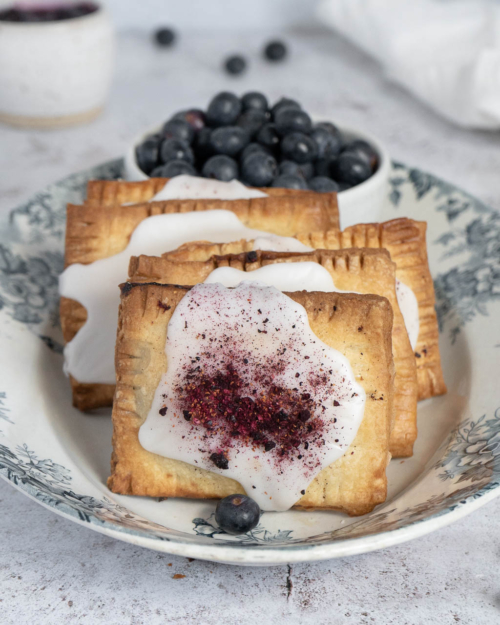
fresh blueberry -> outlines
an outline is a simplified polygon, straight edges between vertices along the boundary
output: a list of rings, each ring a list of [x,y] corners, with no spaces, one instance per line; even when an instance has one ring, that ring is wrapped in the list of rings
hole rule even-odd
[[[276,127],[274,123],[269,122],[263,125],[258,132],[256,136],[256,141],[274,151],[274,150],[278,148],[280,141],[280,137],[277,131]]]
[[[256,152],[267,154],[272,156],[271,150],[267,147],[261,144],[253,142],[254,143],[250,143],[245,147],[240,156],[240,161],[242,162],[250,155]]]
[[[203,162],[213,155],[210,139],[213,130],[205,126],[196,133],[193,145],[194,150],[197,161]]]
[[[345,191],[351,188],[351,185],[350,185],[346,183],[340,183],[338,184],[339,188],[339,192]]]
[[[301,110],[300,104],[294,100],[288,98],[282,97],[279,101],[275,103],[271,110],[273,121],[276,117],[276,116],[281,109],[292,108],[297,110]]]
[[[342,136],[340,131],[336,125],[330,122],[319,122],[315,124],[315,128],[322,128],[331,134],[337,136],[338,136],[340,140]]]
[[[189,163],[183,160],[172,160],[166,164],[156,168],[151,174],[151,177],[158,177],[171,178],[180,175],[192,175],[196,177],[197,173],[194,167]]]
[[[162,129],[162,135],[167,139],[173,138],[182,140],[191,145],[195,133],[193,128],[186,120],[180,119],[172,119],[165,123]]]
[[[228,182],[238,177],[238,165],[236,161],[228,156],[224,155],[216,155],[208,159],[204,165],[202,171],[202,175],[207,178],[211,178],[223,181]]]
[[[367,142],[363,140],[355,140],[346,144],[343,149],[343,153],[350,153],[355,154],[360,157],[365,159],[369,164],[373,173],[376,169],[378,164],[378,155],[374,148]]]
[[[281,149],[284,159],[289,159],[301,164],[307,162],[311,162],[316,159],[318,149],[315,141],[303,133],[299,132],[292,132],[284,137],[281,143]]]
[[[255,528],[259,523],[261,512],[257,503],[248,496],[235,494],[227,497],[219,501],[216,506],[215,519],[219,527],[228,534],[237,535],[245,534]]]
[[[314,139],[318,147],[318,159],[329,159],[331,160],[337,157],[340,152],[342,144],[342,140],[340,134],[333,134],[320,125],[316,125],[313,129],[310,136]]]
[[[344,182],[352,186],[362,183],[370,177],[372,172],[369,164],[366,159],[355,154],[347,152],[343,152],[332,164],[331,173],[335,180],[340,183]]]
[[[224,66],[227,72],[232,75],[238,75],[244,72],[245,68],[246,70],[247,63],[246,59],[242,56],[238,55],[234,55],[226,59]]]
[[[322,193],[339,192],[339,185],[335,181],[330,178],[323,176],[318,176],[313,178],[309,182],[309,189],[318,192]]]
[[[276,177],[272,183],[272,187],[287,188],[291,189],[304,190],[308,188],[307,184],[303,177],[297,175],[287,174],[283,174]]]
[[[274,117],[275,122],[278,133],[282,136],[295,131],[302,132],[306,134],[309,134],[312,128],[312,122],[310,116],[304,111],[286,107],[283,107],[278,110]]]
[[[160,160],[164,163],[174,160],[182,160],[192,164],[194,161],[194,154],[188,143],[179,139],[171,138],[163,141],[160,148]]]
[[[135,152],[138,165],[141,170],[148,175],[158,164],[159,154],[159,147],[160,143],[158,138],[148,137],[143,143],[137,146]]]
[[[332,159],[326,158],[318,158],[314,164],[315,176],[330,177],[331,173]]]
[[[299,164],[289,160],[283,160],[279,165],[279,171],[280,175],[288,175],[299,176],[306,180],[308,180],[313,177],[314,173],[314,167],[312,163],[307,163]]]
[[[205,127],[205,114],[202,110],[198,109],[188,109],[190,110],[181,111],[175,114],[172,118],[172,120],[176,119],[180,119],[186,121],[193,129],[196,132],[200,130]]]
[[[224,154],[230,156],[237,156],[249,142],[249,137],[247,132],[242,128],[238,126],[226,126],[215,129],[211,134],[210,141],[210,146],[213,152],[217,154]]]
[[[268,113],[264,111],[256,109],[248,109],[241,114],[237,121],[237,125],[246,130],[250,137],[254,137],[263,125],[263,124],[267,122],[269,117]]]
[[[215,127],[222,126],[233,125],[237,120],[241,112],[242,106],[240,101],[234,93],[226,92],[221,92],[213,98],[208,107],[206,116],[208,124]]]
[[[263,187],[270,185],[273,180],[276,176],[278,169],[276,160],[271,156],[259,152],[255,152],[242,161],[241,174],[243,181],[252,186]]]
[[[248,92],[242,96],[241,101],[242,102],[243,110],[254,109],[266,112],[268,109],[268,100],[262,93],[258,92]]]
[[[287,54],[287,49],[284,43],[280,41],[271,41],[265,46],[264,51],[264,55],[267,60],[274,62],[283,60]]]
[[[172,45],[175,41],[176,37],[176,33],[172,29],[168,28],[161,28],[156,31],[154,36],[157,44],[163,47],[168,47]]]

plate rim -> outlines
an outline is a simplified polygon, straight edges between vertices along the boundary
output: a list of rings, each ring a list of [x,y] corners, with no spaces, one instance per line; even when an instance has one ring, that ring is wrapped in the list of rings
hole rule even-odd
[[[142,535],[141,530],[117,529],[107,522],[97,523],[80,519],[58,508],[38,499],[25,488],[15,483],[1,472],[1,478],[30,499],[52,512],[62,517],[88,529],[133,545],[168,554],[233,565],[273,566],[304,562],[315,562],[363,554],[401,544],[426,535],[449,525],[465,517],[488,503],[500,495],[500,484],[488,489],[483,488],[467,498],[452,510],[446,509],[424,519],[415,521],[404,527],[389,530],[358,537],[336,540],[318,545],[308,544],[282,544],[269,547],[252,544],[243,545],[238,542],[231,544],[226,542],[222,545],[212,544],[192,543],[177,537],[161,539]],[[224,550],[227,550],[232,557],[223,557]],[[307,559],[301,557],[306,551]]]

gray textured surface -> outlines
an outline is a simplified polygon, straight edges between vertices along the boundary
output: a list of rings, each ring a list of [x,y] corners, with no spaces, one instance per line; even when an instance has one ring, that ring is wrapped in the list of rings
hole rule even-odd
[[[324,563],[271,568],[247,568],[222,565],[159,554],[105,537],[54,515],[2,482],[0,486],[0,525],[2,529],[0,559],[0,620],[3,624],[36,623],[87,623],[153,625],[168,622],[190,625],[278,623],[417,625],[432,623],[439,625],[492,625],[500,622],[499,551],[498,519],[500,503],[498,499],[465,519],[419,540],[378,552]],[[174,579],[179,574],[186,577]]]
[[[0,490],[0,623],[149,623],[306,623],[323,624],[352,623],[408,625],[487,624],[500,623],[500,538],[499,531],[500,499],[459,522],[414,542],[375,553],[318,564],[268,569],[231,567],[161,555],[104,537],[54,515],[1,481]],[[306,108],[344,123],[370,130],[386,143],[393,157],[428,170],[463,187],[500,209],[500,135],[466,131],[452,127],[385,80],[371,61],[339,39],[323,32],[292,35],[293,56],[288,66],[267,67],[255,57],[265,36],[216,36],[185,35],[176,51],[158,53],[151,48],[147,33],[123,36],[120,41],[118,70],[111,100],[105,114],[90,126],[51,132],[22,131],[0,127],[0,210],[6,211],[52,180],[122,154],[133,135],[165,117],[172,111],[190,105],[204,105],[216,89],[229,88],[239,92],[259,87],[274,98],[285,94],[301,100]],[[252,69],[244,78],[229,80],[219,70],[220,58],[234,49],[252,54]],[[176,573],[187,577],[173,580]]]

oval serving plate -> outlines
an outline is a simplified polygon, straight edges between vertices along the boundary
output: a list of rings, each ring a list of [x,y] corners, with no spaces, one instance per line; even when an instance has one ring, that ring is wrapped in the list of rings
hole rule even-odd
[[[2,357],[0,365],[0,474],[27,495],[61,515],[97,531],[134,544],[169,553],[235,564],[267,565],[327,559],[366,552],[416,538],[460,518],[500,494],[500,395],[496,383],[500,362],[500,214],[451,185],[421,171],[393,163],[387,201],[381,219],[406,216],[427,221],[430,264],[435,281],[443,366],[449,394],[420,403],[418,417],[419,435],[412,459],[392,461],[388,469],[389,494],[386,502],[364,517],[352,518],[332,512],[307,512],[265,513],[258,527],[244,537],[231,537],[218,529],[213,519],[214,501],[164,500],[116,496],[106,488],[111,450],[111,425],[108,411],[85,416],[72,407],[69,385],[62,372],[62,339],[58,318],[57,275],[62,271],[66,202],[81,203],[87,179],[123,177],[123,162],[118,160],[72,176],[47,188],[13,211],[0,224],[0,342]]]

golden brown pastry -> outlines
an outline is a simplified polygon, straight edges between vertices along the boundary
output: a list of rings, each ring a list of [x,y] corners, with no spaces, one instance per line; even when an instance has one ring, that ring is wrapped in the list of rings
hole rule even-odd
[[[129,182],[120,180],[116,181],[97,180],[88,182],[86,204],[97,206],[112,206],[133,203],[140,203],[149,202],[165,185],[169,179],[165,178],[151,178],[144,181]],[[323,206],[330,215],[330,228],[339,228],[339,213],[336,193],[314,193],[310,191],[270,187],[258,189],[272,197],[279,197],[284,196],[292,198],[301,197],[307,197],[310,204]],[[218,204],[217,208],[221,208]]]
[[[298,235],[299,240],[312,248],[334,250],[353,247],[387,249],[396,265],[396,277],[413,290],[418,302],[420,328],[415,353],[418,384],[418,398],[421,400],[446,393],[446,387],[443,377],[439,348],[439,335],[435,304],[434,286],[428,263],[426,239],[426,223],[406,218],[400,218],[379,224],[361,224],[349,227],[343,231],[334,229]],[[241,241],[224,244],[216,244],[205,242],[188,243],[169,253],[168,258],[175,260],[205,260],[214,255],[234,254],[253,250],[253,242]]]
[[[124,206],[113,205],[106,208],[96,205],[68,205],[67,210],[65,257],[65,267],[75,263],[89,264],[97,260],[115,255],[125,249],[135,228],[144,220],[153,215],[190,212],[222,208],[234,212],[245,226],[284,236],[291,236],[308,230],[312,227],[325,228],[331,223],[332,203],[320,201],[311,202],[310,196],[318,197],[322,194],[303,194],[229,201],[188,200],[153,202]],[[81,410],[89,410],[103,406],[111,405],[113,397],[113,385],[88,384],[84,385],[71,378],[74,405]],[[86,311],[77,301],[61,298],[60,316],[64,339],[69,343],[86,320]]]
[[[417,367],[418,387],[420,400],[446,393],[446,387],[443,377],[439,347],[439,334],[435,303],[434,286],[428,263],[426,236],[427,223],[404,218],[400,218],[378,224],[359,224],[348,228],[343,231],[318,232],[297,237],[305,244],[317,248],[336,249],[354,246],[358,247],[381,248],[387,249],[396,265],[396,277],[413,290],[418,302],[420,328],[415,353]]]
[[[351,515],[365,514],[385,500],[387,491],[386,466],[390,457],[388,451],[391,407],[393,399],[393,369],[391,339],[392,309],[386,298],[370,295],[298,292],[286,294],[306,309],[312,331],[323,341],[343,354],[348,358],[356,378],[366,391],[367,397],[363,420],[353,443],[345,455],[318,474],[296,506],[301,508],[342,510]],[[160,497],[218,498],[244,491],[240,484],[219,474],[148,452],[139,443],[138,432],[147,415],[159,380],[168,367],[165,351],[167,327],[175,308],[186,292],[186,288],[156,284],[129,284],[123,285],[116,350],[117,387],[113,411],[113,448],[111,476],[108,481],[109,489],[118,494]]]
[[[193,285],[205,281],[211,272],[219,267],[227,266],[250,272],[268,264],[299,262],[317,262],[331,274],[335,285],[339,290],[368,294],[374,294],[386,297],[391,304],[394,314],[392,340],[395,370],[394,395],[390,449],[392,457],[407,457],[412,455],[414,442],[417,436],[417,385],[415,360],[398,302],[395,287],[395,266],[386,250],[348,248],[340,251],[319,250],[311,253],[292,253],[255,251],[233,255],[215,256],[205,261],[188,260],[197,256],[197,247],[190,244],[186,262],[170,260],[170,253],[163,258],[147,256],[131,257],[129,269],[130,282],[156,282],[172,284]]]

